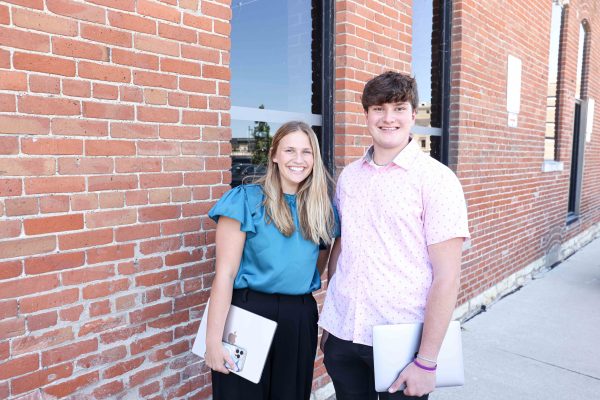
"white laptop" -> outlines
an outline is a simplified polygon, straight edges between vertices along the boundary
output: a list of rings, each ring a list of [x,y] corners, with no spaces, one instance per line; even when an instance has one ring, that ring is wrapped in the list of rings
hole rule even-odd
[[[234,373],[254,383],[258,383],[261,377],[262,373],[271,345],[277,325],[277,323],[273,321],[253,313],[232,305],[225,324],[223,336],[223,342],[236,346],[244,353],[240,371],[229,370]],[[206,335],[209,304],[208,302],[192,349],[193,353],[203,358],[206,351]],[[231,357],[235,356],[234,352]]]
[[[422,328],[423,323],[413,323],[409,324],[379,325],[373,327],[373,350],[375,377],[375,387],[377,392],[386,392],[402,371],[409,363],[413,361],[420,344]],[[437,361],[436,380],[436,387],[459,386],[464,385],[464,372],[462,350],[461,330],[459,321],[451,321],[439,353]]]

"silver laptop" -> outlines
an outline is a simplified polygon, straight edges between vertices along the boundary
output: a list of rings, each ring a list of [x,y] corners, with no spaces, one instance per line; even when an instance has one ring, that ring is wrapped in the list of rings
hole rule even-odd
[[[248,311],[232,305],[228,314],[224,329],[223,340],[233,359],[240,368],[240,371],[230,371],[254,383],[259,382],[272,342],[277,325],[277,323],[273,321]],[[209,305],[208,302],[192,349],[193,353],[203,358],[206,351],[206,336]]]
[[[386,392],[402,371],[409,363],[413,361],[420,344],[422,328],[422,323],[412,323],[412,324],[378,325],[373,327],[373,350],[375,377],[375,387],[377,392]],[[461,330],[459,321],[451,321],[439,353],[437,361],[436,380],[436,387],[459,386],[464,385],[464,372],[462,350]]]

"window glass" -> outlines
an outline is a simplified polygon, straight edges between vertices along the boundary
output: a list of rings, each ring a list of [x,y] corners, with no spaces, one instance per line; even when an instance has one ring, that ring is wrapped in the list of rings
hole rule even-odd
[[[285,122],[291,120],[302,120],[316,127],[321,126],[321,75],[317,70],[322,63],[314,58],[320,57],[320,30],[316,23],[320,23],[320,2],[307,0],[242,0],[232,4],[231,62],[232,140],[232,186],[247,182],[264,173],[265,153],[276,130]]]
[[[549,59],[548,63],[549,73],[547,94],[546,125],[544,155],[544,160],[555,160],[556,154],[556,128],[557,96],[558,78],[559,52],[562,24],[562,6],[553,2],[552,9],[552,14],[550,38]]]

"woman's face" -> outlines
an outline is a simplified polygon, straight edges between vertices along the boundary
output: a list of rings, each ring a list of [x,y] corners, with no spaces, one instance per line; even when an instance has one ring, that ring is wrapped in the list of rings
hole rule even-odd
[[[294,131],[282,138],[273,157],[273,162],[277,164],[279,169],[282,188],[285,194],[295,194],[300,183],[302,182],[311,174],[314,162],[314,156],[308,135],[301,131]]]

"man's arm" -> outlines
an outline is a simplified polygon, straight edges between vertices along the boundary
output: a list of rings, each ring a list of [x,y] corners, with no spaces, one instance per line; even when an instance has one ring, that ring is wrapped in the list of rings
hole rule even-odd
[[[431,360],[436,360],[453,312],[455,308],[459,288],[463,238],[454,238],[446,241],[428,246],[429,257],[432,264],[433,279],[427,300],[424,324],[419,353],[422,357]],[[411,363],[405,369],[390,388],[389,392],[395,392],[401,384],[406,383],[404,394],[411,396],[420,396],[432,392],[435,388],[435,373],[424,370]],[[419,363],[432,368],[435,365],[419,358]]]
[[[341,237],[336,238],[329,255],[329,259],[327,268],[328,287],[336,270],[337,263],[339,256],[341,252]],[[329,334],[326,330],[323,330],[320,343],[320,348],[322,352],[326,341],[327,341]]]

